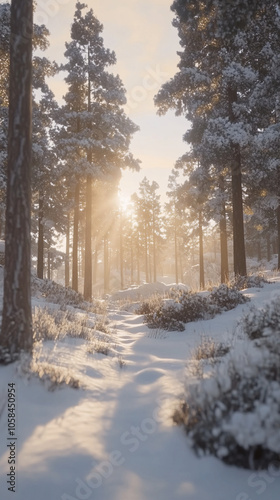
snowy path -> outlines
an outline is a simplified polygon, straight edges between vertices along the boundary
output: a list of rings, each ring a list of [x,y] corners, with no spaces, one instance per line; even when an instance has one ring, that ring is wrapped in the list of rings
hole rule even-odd
[[[117,358],[98,354],[87,355],[84,342],[77,340],[71,343],[61,342],[57,347],[55,355],[61,365],[72,367],[87,388],[83,391],[68,388],[49,392],[36,380],[17,379],[13,366],[0,369],[2,378],[1,388],[2,394],[6,383],[16,380],[18,401],[18,492],[13,497],[19,500],[124,500],[254,500],[258,498],[275,500],[279,498],[279,478],[265,482],[264,494],[260,496],[260,479],[251,472],[227,466],[213,457],[197,458],[189,446],[183,430],[173,425],[171,417],[174,405],[183,388],[183,376],[186,360],[193,347],[199,343],[200,334],[210,335],[218,340],[231,338],[234,326],[248,305],[244,305],[210,320],[187,324],[185,332],[164,333],[162,337],[154,338],[155,333],[143,325],[141,317],[125,312],[110,312],[110,319],[114,329],[114,344],[126,364],[121,370]],[[5,470],[7,461],[5,434],[6,423],[2,417],[0,423],[1,438],[0,463],[1,470],[0,483],[1,499],[7,500],[11,497],[6,488]],[[249,290],[255,304],[260,304],[280,291],[279,282],[260,289]]]

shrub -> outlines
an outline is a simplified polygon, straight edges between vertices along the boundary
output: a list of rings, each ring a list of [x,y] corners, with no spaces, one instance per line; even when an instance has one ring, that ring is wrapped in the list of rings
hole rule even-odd
[[[59,304],[66,303],[73,306],[81,306],[84,302],[83,296],[79,293],[67,287],[67,288],[51,280],[44,279],[40,279],[32,275],[31,284],[32,293],[35,294],[39,292],[41,295],[43,297],[49,301]]]
[[[62,308],[66,309],[66,306],[71,306],[79,308],[84,310],[93,312],[98,313],[103,313],[107,308],[107,304],[103,301],[86,302],[83,297],[83,295],[75,291],[68,287],[65,287],[51,280],[44,279],[40,279],[32,275],[31,282],[31,289],[33,295],[39,295],[49,302],[60,304]]]
[[[22,353],[17,366],[17,371],[20,376],[26,376],[29,378],[32,376],[38,377],[40,381],[44,383],[48,390],[52,391],[65,385],[69,386],[76,389],[81,387],[80,380],[68,369],[64,367],[55,365],[47,359],[41,361],[40,359],[42,355],[41,346],[41,342],[37,342],[34,348],[32,355],[26,353]]]
[[[213,454],[227,463],[252,469],[266,468],[271,461],[280,456],[280,352],[279,319],[280,309],[277,298],[275,301],[264,308],[265,314],[261,311],[253,310],[257,313],[253,322],[253,312],[245,316],[243,323],[247,328],[251,338],[258,339],[249,343],[246,354],[241,354],[237,346],[231,356],[226,358],[217,366],[211,376],[187,385],[185,398],[174,415],[174,422],[183,424],[195,450],[199,453]]]
[[[228,353],[230,349],[230,345],[220,342],[215,342],[213,338],[205,336],[201,338],[200,344],[196,348],[192,354],[193,359],[199,360],[204,359],[211,359],[221,357]]]
[[[58,315],[52,314],[45,308],[35,307],[33,314],[33,337],[35,341],[46,340],[57,340],[61,336],[62,332],[59,328],[60,323],[58,320]]]
[[[266,304],[262,309],[257,309],[256,307],[252,307],[247,315],[245,315],[241,322],[244,331],[250,339],[256,339],[266,337],[271,332],[272,332],[279,337],[280,331],[280,298],[275,297],[270,304]]]
[[[234,308],[238,305],[249,301],[249,298],[245,297],[236,287],[229,287],[222,283],[219,287],[213,289],[208,298],[208,300],[222,310],[227,311],[225,310],[230,310]]]
[[[198,293],[194,293],[184,290],[176,288],[170,290],[170,298],[166,299],[159,299],[159,296],[155,299],[143,302],[137,312],[144,315],[144,320],[150,328],[159,328],[171,331],[184,331],[184,323],[195,321],[202,319],[208,319],[213,317],[224,310],[230,310],[238,304],[243,303],[250,299],[245,298],[237,289],[229,289],[226,285],[222,285],[214,290],[210,295],[205,297]]]
[[[99,353],[106,355],[109,355],[110,349],[110,345],[106,342],[105,342],[98,339],[88,345],[87,347],[87,351],[89,354],[93,354],[94,352]]]
[[[264,286],[264,284],[269,283],[262,274],[257,274],[259,275],[241,276],[236,276],[232,279],[230,281],[228,286],[233,287],[239,290],[241,290],[249,288],[260,288]]]
[[[152,295],[152,296],[142,301],[141,303],[135,311],[136,314],[147,315],[151,313],[155,310],[160,306],[162,301],[162,297],[159,295]]]
[[[92,338],[92,330],[87,325],[87,317],[71,313],[69,311],[53,310],[49,310],[46,308],[35,307],[33,314],[33,336],[35,341],[44,340],[58,340],[68,335],[69,337],[87,339]]]

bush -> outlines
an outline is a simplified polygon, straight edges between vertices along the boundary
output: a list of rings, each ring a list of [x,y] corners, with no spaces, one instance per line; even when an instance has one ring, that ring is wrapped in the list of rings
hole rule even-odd
[[[44,383],[48,390],[52,391],[67,385],[72,388],[77,389],[81,387],[80,381],[72,371],[62,366],[58,366],[54,364],[44,355],[42,357],[42,342],[37,342],[34,347],[32,355],[28,354],[24,352],[22,353],[17,365],[17,371],[20,376],[24,376],[29,379],[32,376],[38,377],[40,381]]]
[[[185,399],[174,415],[174,422],[183,424],[195,450],[199,453],[213,454],[227,463],[252,469],[265,468],[280,455],[280,347],[279,324],[280,307],[277,299],[264,308],[265,314],[263,320],[263,311],[259,311],[253,324],[253,314],[245,316],[244,322],[251,334],[251,338],[258,338],[248,345],[246,354],[242,354],[236,349],[231,356],[226,358],[217,366],[211,376],[191,384],[187,385]]]
[[[249,301],[249,298],[245,297],[236,287],[229,287],[222,283],[219,287],[213,289],[208,298],[209,301],[217,306],[220,310],[225,311],[230,310],[234,308],[238,305]]]
[[[257,309],[256,307],[252,307],[247,315],[242,319],[241,324],[245,333],[247,334],[250,339],[256,339],[265,337],[272,332],[279,338],[280,330],[280,298],[274,298],[271,303],[267,304],[261,309]]]
[[[158,295],[154,295],[144,300],[141,303],[135,311],[136,314],[147,315],[151,313],[155,310],[160,306],[162,301],[162,297]]]
[[[40,279],[32,275],[31,282],[31,287],[32,295],[39,295],[49,302],[59,304],[63,307],[69,306],[76,307],[82,309],[86,311],[90,311],[98,313],[103,313],[106,307],[106,303],[99,301],[95,301],[94,303],[85,301],[82,294],[75,291],[68,287],[65,287],[51,280],[44,279]]]
[[[211,337],[204,336],[201,340],[200,344],[197,346],[192,355],[192,358],[197,360],[208,359],[212,359],[216,358],[221,357],[228,353],[230,349],[229,345],[221,342],[217,342]]]
[[[243,290],[249,288],[260,288],[264,286],[264,284],[269,283],[269,281],[265,279],[263,275],[261,274],[257,274],[259,275],[241,276],[236,276],[229,282],[229,286],[235,288],[239,290]]]
[[[33,337],[35,341],[46,340],[57,340],[65,337],[66,335],[75,338],[89,339],[93,336],[91,328],[87,327],[87,317],[72,313],[68,311],[65,312],[60,310],[49,310],[46,308],[35,307],[33,315]]]
[[[159,299],[159,297],[143,302],[137,312],[144,315],[144,320],[150,328],[159,328],[171,331],[184,331],[184,323],[195,321],[202,319],[208,319],[225,310],[231,309],[238,304],[244,303],[250,300],[245,297],[236,289],[230,289],[225,285],[221,285],[206,297],[198,293],[194,293],[184,290],[176,288],[170,290],[170,299]]]

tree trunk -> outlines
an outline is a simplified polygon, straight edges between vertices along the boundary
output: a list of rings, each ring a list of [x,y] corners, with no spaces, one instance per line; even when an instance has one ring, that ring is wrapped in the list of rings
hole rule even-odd
[[[107,234],[104,238],[104,293],[109,293],[109,254],[108,241],[108,237]]]
[[[99,241],[97,237],[95,239],[94,249],[95,248],[94,252],[93,261],[93,283],[96,284],[97,284],[98,274],[98,261],[99,245]]]
[[[220,239],[221,261],[221,283],[225,283],[228,281],[229,277],[228,254],[227,236],[226,217],[226,212],[225,203],[226,202],[222,201],[221,216],[219,224],[220,230]],[[224,179],[220,176],[220,189],[224,192]]]
[[[91,233],[92,227],[92,178],[88,174],[87,178],[86,189],[86,216],[85,239],[85,258],[84,281],[84,296],[85,300],[91,300],[92,296],[92,237]]]
[[[139,237],[139,233],[137,236],[137,284],[140,285],[140,252]]]
[[[246,258],[245,247],[244,230],[243,211],[242,188],[241,159],[240,145],[232,145],[232,152],[231,174],[232,180],[232,199],[233,221],[233,245],[234,271],[235,275],[246,276],[247,273],[246,268]],[[229,117],[231,122],[235,123],[235,116],[233,110],[233,105],[237,100],[237,89],[228,88],[229,110]]]
[[[44,269],[44,239],[43,210],[43,199],[41,193],[39,193],[39,201],[38,222],[38,242],[37,263],[37,276],[38,278],[43,279]]]
[[[246,259],[245,248],[244,231],[243,212],[242,189],[241,164],[239,146],[235,153],[235,165],[232,169],[232,197],[233,219],[233,244],[234,266],[234,271],[235,275],[246,276],[247,273],[246,268]]]
[[[87,175],[86,188],[86,208],[85,237],[85,243],[84,266],[84,298],[88,301],[92,299],[92,179],[90,175]],[[90,49],[88,45],[88,112],[92,111],[91,110],[91,83],[89,70],[90,66]],[[92,161],[92,152],[93,151],[89,150],[87,156],[87,160],[90,164]]]
[[[202,213],[200,209],[199,214],[199,260],[200,280],[200,288],[202,291],[205,287],[204,269],[203,240],[203,236],[202,217]]]
[[[119,251],[120,259],[120,282],[121,290],[123,290],[124,286],[124,271],[123,267],[124,263],[123,258],[123,230],[122,213],[120,210],[120,227],[119,234],[120,240],[119,238],[120,252]]]
[[[130,254],[130,265],[131,263],[130,270],[130,281],[132,285],[134,281],[134,263],[133,246],[133,241],[131,236]]]
[[[175,256],[175,275],[176,283],[177,285],[179,281],[178,274],[178,250],[177,233],[177,223],[175,219],[175,230],[174,234]]]
[[[75,201],[74,216],[73,239],[73,243],[72,266],[72,289],[78,292],[78,243],[79,215],[79,207],[80,187],[80,183],[78,182],[76,183],[75,192]]]
[[[258,260],[259,261],[261,261],[262,257],[261,248],[261,241],[259,237],[257,244]]]
[[[3,312],[2,325],[0,343],[0,361],[6,363],[13,362],[18,356],[21,350],[31,352],[33,343],[32,324],[30,274],[31,276],[31,240],[30,236],[31,224],[31,207],[30,171],[32,152],[32,141],[31,137],[32,125],[32,107],[31,103],[32,85],[32,43],[33,21],[33,7],[32,0],[12,0],[11,5],[10,73],[8,155],[6,220],[5,239],[5,266]]]
[[[145,225],[145,269],[146,279],[146,283],[149,283],[149,271],[148,254],[148,240],[147,236],[146,223]]]
[[[156,254],[156,241],[155,224],[155,217],[154,208],[153,210],[153,278],[154,284],[157,280],[157,271]]]
[[[50,280],[52,279],[51,268],[51,251],[49,247],[48,251],[47,268],[47,279]]]
[[[220,229],[220,238],[221,260],[221,283],[225,283],[228,281],[229,277],[228,256],[227,235],[226,222],[225,213],[224,213],[221,218],[219,223]]]
[[[268,232],[266,240],[267,244],[267,261],[270,262],[271,260],[271,244],[270,235]]]
[[[70,281],[70,267],[69,263],[70,249],[70,213],[68,213],[67,218],[66,238],[66,245],[65,264],[65,287],[69,287]]]
[[[277,244],[278,248],[278,269],[280,269],[280,203],[277,208],[277,228],[278,240]]]

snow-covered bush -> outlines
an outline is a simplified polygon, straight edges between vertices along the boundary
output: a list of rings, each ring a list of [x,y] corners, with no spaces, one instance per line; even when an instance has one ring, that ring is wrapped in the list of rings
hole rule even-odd
[[[89,320],[87,315],[83,313],[74,313],[70,311],[54,310],[46,308],[35,307],[33,314],[33,337],[36,342],[42,340],[58,340],[63,338],[67,335],[68,337],[89,340],[95,339],[100,337],[99,331],[100,332],[104,333],[107,338],[111,332],[106,320],[105,317],[97,318],[96,321]]]
[[[246,302],[248,299],[235,289],[231,290],[226,285],[222,285],[207,296],[176,288],[170,290],[170,298],[160,300],[158,297],[152,301],[146,301],[142,303],[137,312],[144,315],[144,320],[150,328],[160,328],[171,331],[184,331],[184,323],[195,321],[202,319],[208,319],[225,310],[231,309],[238,304]]]
[[[243,276],[236,276],[232,279],[230,280],[229,285],[231,288],[233,287],[239,290],[243,290],[249,288],[260,288],[264,286],[264,284],[269,283],[262,274],[253,274],[255,275]]]
[[[258,338],[250,342],[242,352],[238,343],[229,356],[223,359],[208,378],[202,378],[191,383],[187,381],[185,398],[180,407],[174,415],[174,421],[183,424],[195,450],[199,453],[213,454],[227,463],[252,469],[266,468],[271,461],[280,456],[280,355],[279,316],[280,307],[276,300],[265,308],[264,320],[262,319],[263,311],[255,311],[257,320],[253,323],[253,314],[247,315],[244,321],[244,325],[250,325],[251,338]],[[267,322],[272,316],[274,321]]]
[[[265,305],[263,308],[259,309],[252,307],[247,315],[244,316],[241,322],[244,331],[250,339],[254,339],[266,337],[272,332],[280,339],[280,297],[277,297],[270,302],[271,303]]]
[[[57,340],[62,334],[62,328],[61,330],[58,328],[57,321],[54,315],[52,314],[46,309],[35,307],[32,318],[33,318],[33,337],[35,341],[46,340]]]
[[[208,300],[218,307],[222,311],[230,310],[234,308],[238,305],[247,302],[249,299],[245,296],[235,287],[229,287],[225,284],[221,284],[220,286],[213,289],[208,298]]]
[[[36,354],[31,357],[25,354],[22,355],[17,368],[18,373],[22,376],[30,378],[32,376],[38,377],[40,381],[42,381],[49,391],[53,391],[65,385],[67,385],[72,388],[77,389],[81,387],[80,380],[68,369],[64,367],[55,365],[47,361],[40,361]]]
[[[142,301],[135,311],[136,314],[148,315],[158,308],[161,304],[162,300],[162,296],[155,294]]]
[[[83,296],[79,293],[75,291],[70,288],[63,287],[63,286],[51,280],[44,279],[40,279],[32,275],[31,286],[32,294],[36,295],[38,294],[50,302],[53,302],[59,304],[65,304],[75,306],[81,306],[84,301]]]
[[[207,336],[203,336],[199,344],[195,349],[192,354],[192,358],[197,360],[212,359],[221,357],[228,353],[230,349],[230,345],[226,344],[222,342],[217,342],[212,338]]]
[[[171,291],[172,294],[176,303],[180,305],[179,309],[180,313],[180,320],[185,323],[189,322],[194,321],[208,317],[213,317],[217,311],[213,309],[212,304],[209,303],[208,298],[196,293],[176,289]]]
[[[70,337],[88,339],[92,338],[93,334],[91,328],[87,326],[87,317],[83,315],[74,314],[68,311],[54,310],[50,310],[46,308],[35,307],[33,314],[33,336],[35,341],[44,340],[59,340],[67,335]]]
[[[106,307],[106,303],[101,301],[87,302],[84,300],[83,295],[75,291],[68,287],[65,287],[51,280],[44,279],[40,279],[32,275],[31,282],[31,287],[32,295],[35,296],[44,298],[46,301],[61,305],[62,308],[66,309],[66,305],[67,306],[77,307],[86,311],[91,311],[97,313],[103,313]]]
[[[98,339],[93,342],[89,343],[89,344],[87,347],[87,353],[92,354],[96,352],[96,353],[100,353],[107,356],[108,355],[109,355],[110,350],[110,346],[108,342],[105,342],[101,340]]]

